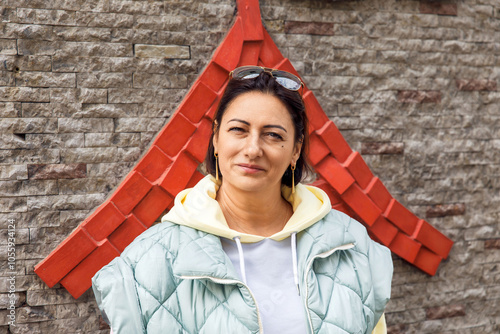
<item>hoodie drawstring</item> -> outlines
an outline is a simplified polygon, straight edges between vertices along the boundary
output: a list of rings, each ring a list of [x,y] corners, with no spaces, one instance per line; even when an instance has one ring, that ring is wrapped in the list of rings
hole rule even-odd
[[[246,275],[245,265],[243,251],[241,244],[240,238],[239,236],[235,236],[234,239],[236,243],[238,251],[239,256],[239,260],[240,270],[242,277],[244,283],[247,284]]]
[[[293,268],[294,282],[297,288],[298,295],[300,296],[300,291],[298,277],[297,253],[296,245],[297,246],[296,240],[296,236],[297,232],[293,232],[291,235],[291,242],[292,258]]]

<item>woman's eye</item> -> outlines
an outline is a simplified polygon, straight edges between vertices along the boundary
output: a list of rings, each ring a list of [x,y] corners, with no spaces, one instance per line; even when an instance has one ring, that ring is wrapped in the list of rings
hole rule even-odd
[[[283,137],[279,134],[274,132],[271,132],[267,133],[267,135],[275,139],[283,140]]]
[[[228,130],[231,132],[231,131],[234,132],[242,132],[244,131],[243,128],[237,127],[232,127]]]

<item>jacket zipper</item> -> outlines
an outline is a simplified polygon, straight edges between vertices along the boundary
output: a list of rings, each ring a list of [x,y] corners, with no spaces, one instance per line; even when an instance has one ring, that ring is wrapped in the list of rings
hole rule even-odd
[[[263,334],[264,333],[260,315],[260,313],[256,299],[249,287],[244,283],[240,281],[236,280],[222,279],[214,277],[208,276],[180,276],[180,278],[185,279],[208,279],[214,282],[215,283],[225,285],[240,284],[244,286],[249,292],[256,306],[257,314],[259,329],[259,333]]]
[[[307,277],[310,270],[315,259],[320,258],[325,258],[331,255],[335,252],[341,250],[347,250],[352,248],[356,245],[353,243],[342,245],[343,246],[336,247],[326,252],[321,253],[311,258],[308,263],[306,269],[304,273],[305,291],[304,302],[310,329],[310,333],[313,334],[314,330],[310,313],[310,311],[307,304],[309,291],[308,290],[308,286]]]

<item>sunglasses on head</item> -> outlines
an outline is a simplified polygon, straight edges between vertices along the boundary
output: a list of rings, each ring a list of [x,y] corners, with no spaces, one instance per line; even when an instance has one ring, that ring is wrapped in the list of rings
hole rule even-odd
[[[278,84],[287,89],[293,91],[298,91],[304,85],[302,81],[296,76],[288,72],[281,70],[256,66],[243,66],[237,68],[230,72],[230,77],[241,80],[248,79],[252,79],[257,77],[263,72],[268,73],[273,76]]]

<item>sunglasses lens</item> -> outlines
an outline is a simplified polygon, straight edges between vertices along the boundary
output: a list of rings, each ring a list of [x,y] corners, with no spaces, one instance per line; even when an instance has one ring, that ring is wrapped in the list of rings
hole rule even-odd
[[[261,68],[255,67],[257,68],[251,67],[243,67],[236,69],[233,73],[233,77],[237,79],[252,79],[258,76],[263,71]]]
[[[275,76],[276,81],[282,86],[287,89],[290,90],[294,91],[299,89],[300,88],[300,84],[293,80],[285,77],[279,77]]]
[[[242,79],[252,79],[257,77],[258,76],[260,75],[257,73],[249,73],[251,74],[246,74],[243,76],[240,75],[239,77]]]
[[[293,91],[298,90],[301,86],[301,82],[299,78],[292,74],[284,71],[277,70],[273,72],[273,74],[279,84],[288,89]]]

